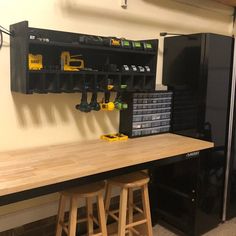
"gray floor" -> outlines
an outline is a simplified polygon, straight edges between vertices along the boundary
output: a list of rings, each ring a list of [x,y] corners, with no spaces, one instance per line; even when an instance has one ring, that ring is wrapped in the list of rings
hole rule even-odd
[[[236,236],[236,218],[233,219],[225,223],[220,225],[216,228],[209,232],[203,235],[204,236]],[[158,225],[153,228],[154,236],[176,236],[178,235],[171,232],[165,228],[161,226]]]

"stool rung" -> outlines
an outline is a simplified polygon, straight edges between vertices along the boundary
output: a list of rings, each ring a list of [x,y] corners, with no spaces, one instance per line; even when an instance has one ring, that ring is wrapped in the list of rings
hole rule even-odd
[[[128,229],[131,231],[135,234],[139,236],[141,235],[141,233],[137,231],[137,230],[132,227]]]
[[[119,209],[110,211],[108,212],[115,213],[119,213]]]
[[[132,206],[137,212],[138,210],[138,212],[143,214],[144,213],[143,210],[138,207],[134,204],[132,204]]]
[[[94,216],[91,215],[89,216],[94,222],[95,223],[98,225],[99,225],[98,221]],[[87,221],[87,218],[85,218],[77,220],[77,223],[82,223]],[[65,226],[68,226],[69,223],[67,222],[65,223],[63,223]],[[62,225],[62,221],[61,223]]]
[[[92,236],[102,236],[102,233],[98,233],[96,234],[92,234]]]
[[[77,223],[82,223],[88,221],[86,220],[88,219],[85,218],[77,220]]]
[[[95,224],[99,226],[99,222],[98,221],[94,216],[90,216]]]
[[[126,228],[128,228],[136,226],[142,224],[147,223],[147,219],[142,220],[138,221],[137,221],[130,224],[126,225]]]
[[[110,212],[107,214],[109,215],[114,219],[117,221],[119,221],[119,219],[114,213]]]
[[[125,234],[129,233],[129,231],[131,231],[135,234],[139,236],[141,236],[141,235],[138,231],[133,228],[132,228],[125,230]]]
[[[61,225],[63,230],[64,230],[67,235],[68,235],[68,229],[65,223],[64,222],[60,222]]]

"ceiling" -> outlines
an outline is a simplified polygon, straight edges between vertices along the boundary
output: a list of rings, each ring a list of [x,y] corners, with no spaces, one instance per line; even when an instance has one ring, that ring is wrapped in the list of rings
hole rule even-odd
[[[236,0],[214,0],[216,1],[224,4],[227,5],[231,6],[236,7]]]

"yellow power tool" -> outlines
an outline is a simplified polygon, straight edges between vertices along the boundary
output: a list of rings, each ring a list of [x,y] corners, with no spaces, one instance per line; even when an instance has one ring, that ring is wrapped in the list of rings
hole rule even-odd
[[[84,68],[84,60],[80,58],[82,56],[80,55],[70,55],[70,52],[66,51],[63,51],[61,54],[61,70],[68,71],[78,71]]]
[[[37,55],[29,54],[28,57],[28,64],[29,70],[41,70],[43,68],[42,59],[42,55],[38,54]]]
[[[109,101],[110,97],[110,91],[106,91],[108,92],[105,92],[105,96],[101,103],[100,104],[101,110],[106,111],[113,111],[115,109],[115,105],[114,103]]]

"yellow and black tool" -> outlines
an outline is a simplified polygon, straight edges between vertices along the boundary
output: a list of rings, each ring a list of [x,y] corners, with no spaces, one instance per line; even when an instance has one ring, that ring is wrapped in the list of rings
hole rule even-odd
[[[120,47],[121,45],[121,40],[117,38],[111,38],[110,41],[110,45],[116,47]]]
[[[128,138],[128,136],[120,133],[115,133],[117,134],[110,134],[102,135],[100,138],[107,141],[118,141],[127,140]]]
[[[28,64],[29,70],[41,70],[43,68],[42,55],[40,54],[35,55],[31,54],[29,54],[28,57]]]
[[[68,71],[78,71],[82,69],[84,69],[84,60],[80,58],[83,55],[70,55],[70,52],[66,51],[63,51],[61,54],[61,70]]]
[[[122,98],[121,93],[117,92],[117,95],[114,102],[115,106],[116,109],[119,110],[124,110],[128,109],[128,104],[122,100]]]
[[[75,107],[76,109],[82,111],[80,112],[84,112],[87,113],[91,111],[91,108],[87,101],[87,92],[85,91],[82,92],[81,101],[79,105],[78,103]]]
[[[91,110],[98,111],[101,109],[100,105],[97,101],[97,93],[95,90],[92,94],[92,96],[91,101],[89,105],[91,109]]]
[[[109,101],[110,99],[110,92],[108,91],[109,92],[105,92],[105,94],[104,98],[100,104],[101,110],[108,111],[113,111],[115,107],[114,103]]]

